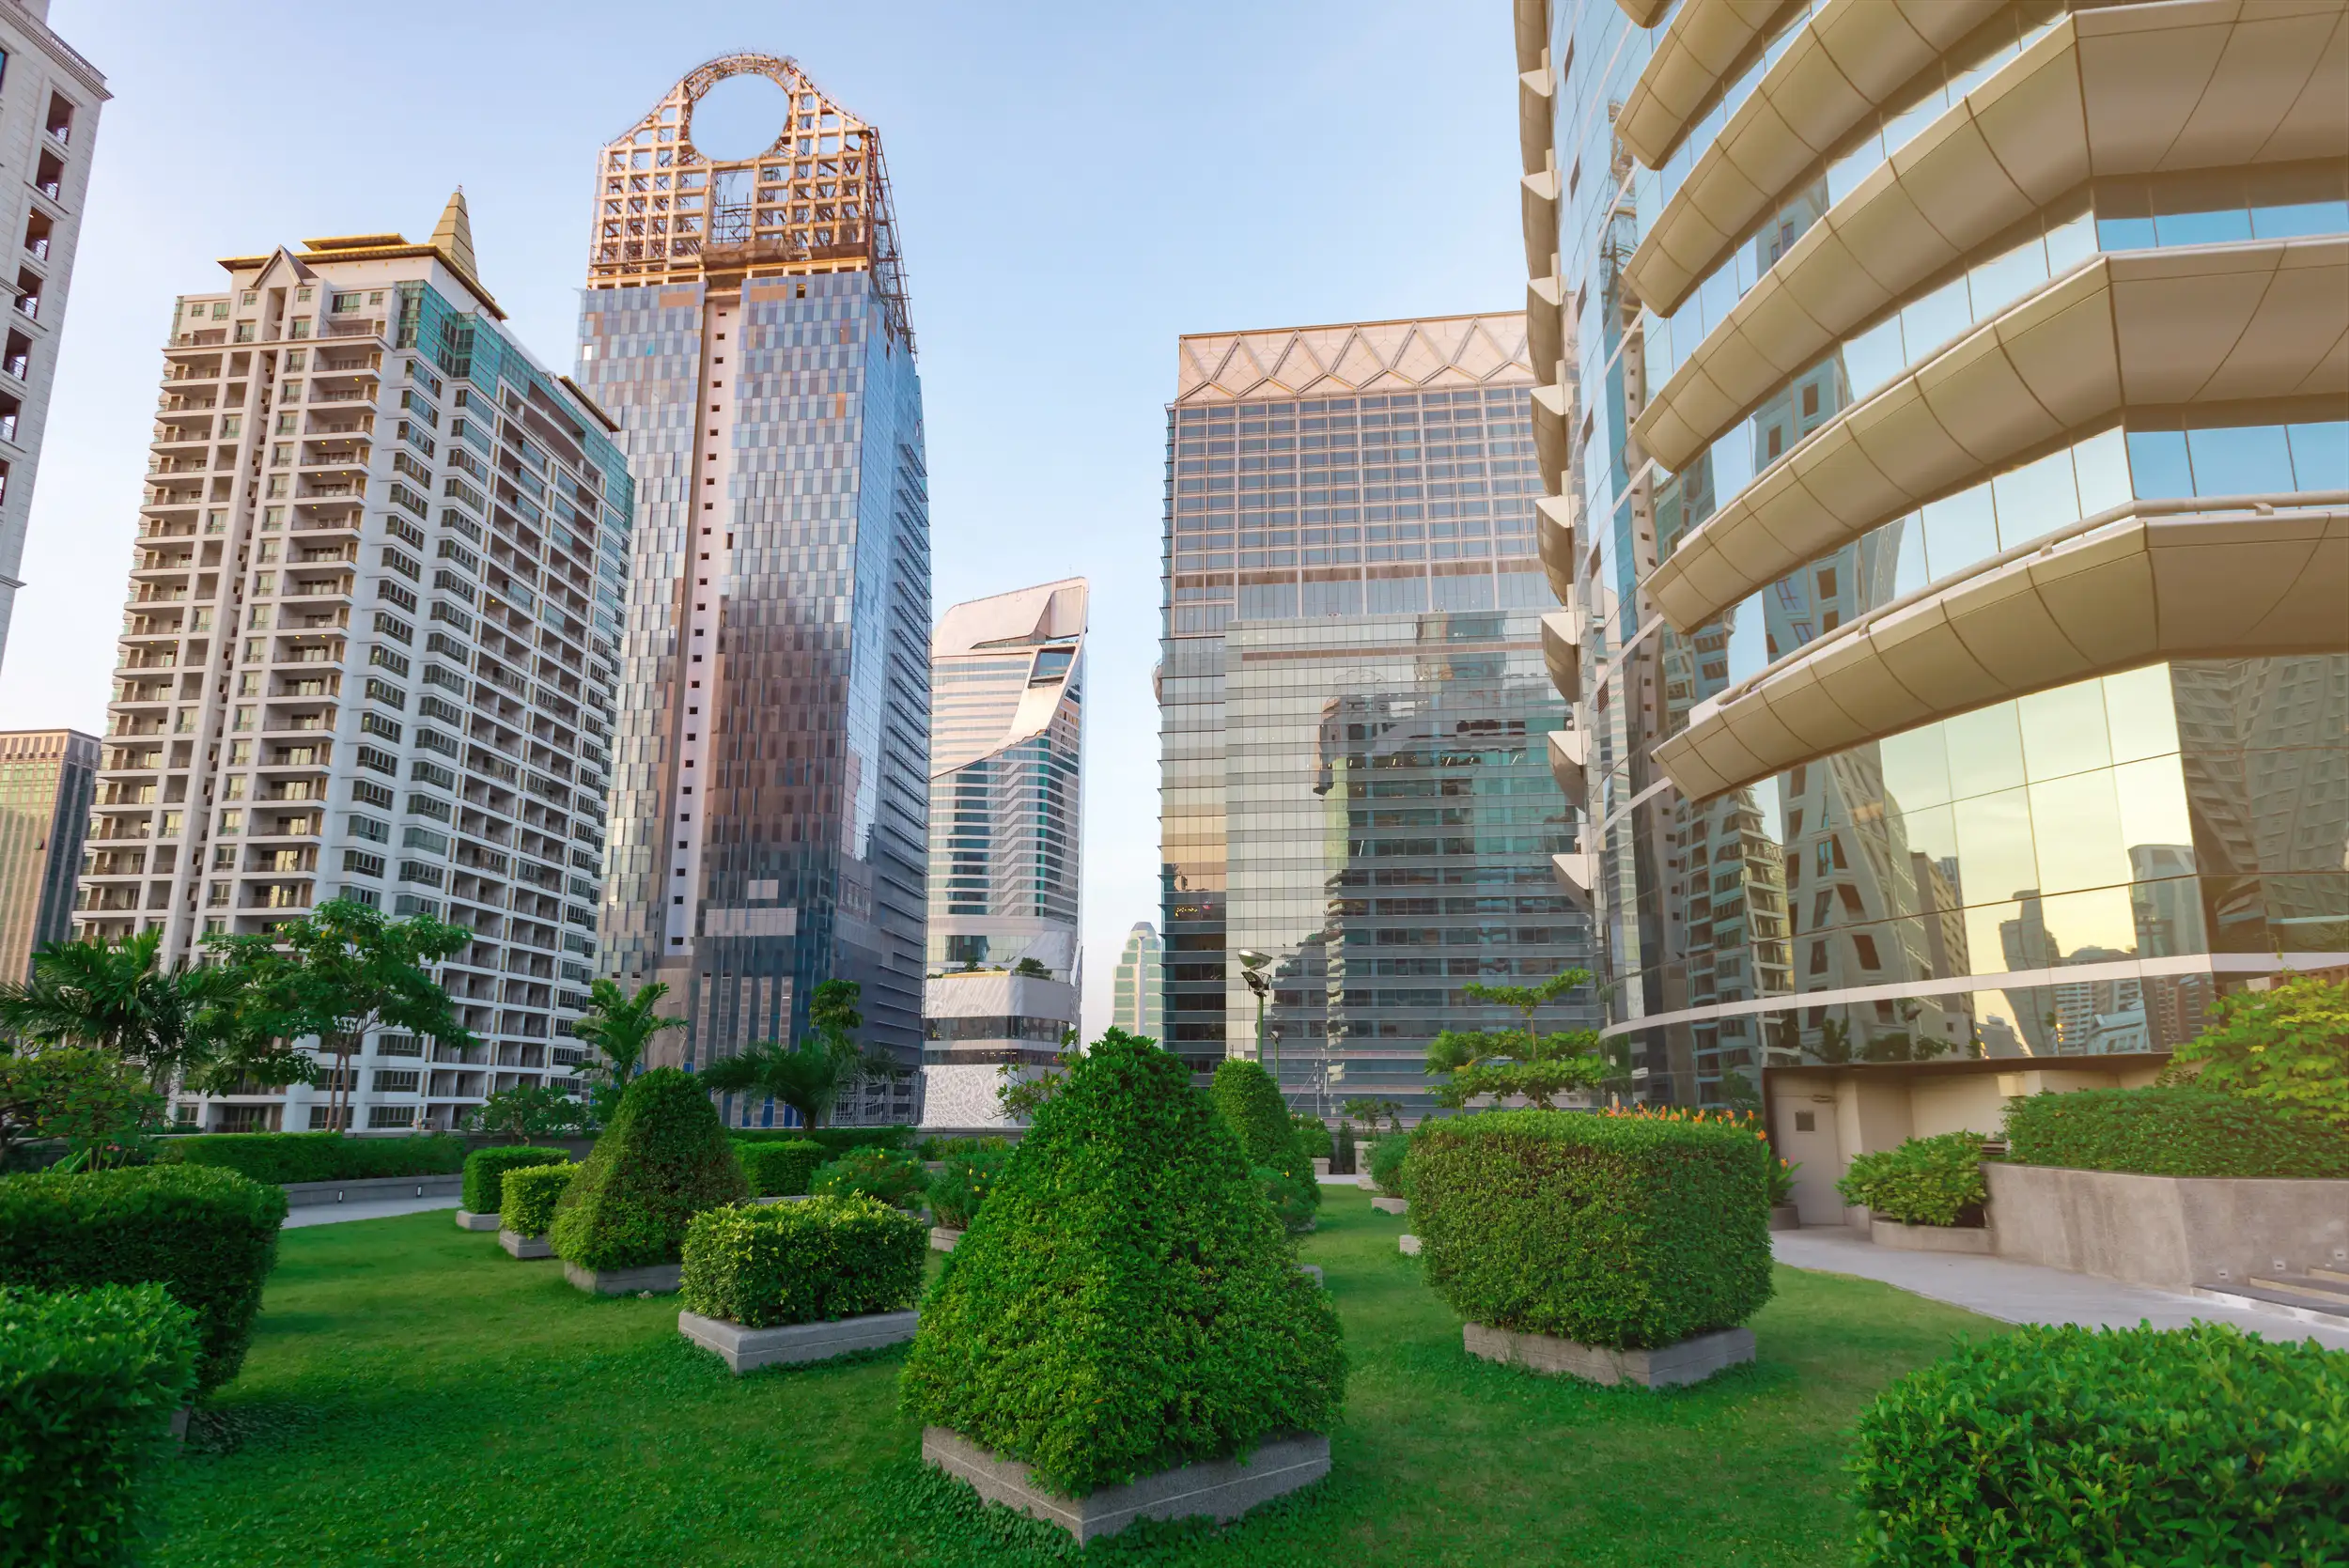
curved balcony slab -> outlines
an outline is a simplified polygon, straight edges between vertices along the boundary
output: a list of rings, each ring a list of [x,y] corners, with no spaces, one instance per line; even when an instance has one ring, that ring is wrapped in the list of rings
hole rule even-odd
[[[1573,585],[1577,573],[1577,535],[1574,523],[1576,502],[1569,496],[1544,495],[1534,502],[1537,551],[1548,583],[1561,605],[1573,602]]]
[[[1681,468],[1768,395],[1888,306],[1905,303],[1965,256],[2093,177],[2332,157],[2349,146],[2349,0],[2322,0],[2309,8],[2242,10],[2234,0],[2203,0],[2081,14],[2059,24],[1903,147],[1814,225],[1683,362],[1633,426],[1643,449],[1667,468]]]
[[[1560,178],[1554,167],[1520,176],[1521,226],[1526,252],[1528,276],[1535,278],[1558,273]]]
[[[1519,73],[1518,112],[1522,172],[1536,172],[1548,167],[1554,148],[1554,127],[1555,76],[1545,65]]]
[[[1581,643],[1584,629],[1581,613],[1571,607],[1545,613],[1541,618],[1541,639],[1546,665],[1555,689],[1571,703],[1579,700]]]
[[[1636,25],[1643,29],[1652,28],[1670,4],[1670,0],[1617,0],[1618,8]]]
[[[1548,0],[1515,0],[1512,8],[1516,54],[1520,72],[1532,70],[1543,66],[1551,32]]]
[[[1563,378],[1573,337],[1565,318],[1562,284],[1554,275],[1529,279],[1526,303],[1527,345],[1536,381],[1546,385],[1557,384]]]
[[[1567,899],[1585,910],[1593,908],[1593,890],[1597,878],[1596,857],[1588,851],[1552,855],[1553,871],[1562,892]]]
[[[1570,461],[1570,405],[1566,388],[1562,385],[1535,385],[1531,392],[1532,420],[1537,466],[1548,493],[1563,492]]]
[[[2128,407],[2196,406],[2349,393],[2349,241],[2328,238],[2101,256],[2039,289],[1814,431],[1688,536],[1643,583],[1657,610],[1678,629],[1688,631],[1784,574],[1894,518],[2108,423]]]
[[[1548,753],[1550,769],[1561,789],[1574,807],[1583,810],[1588,804],[1587,774],[1588,759],[1588,736],[1580,730],[1559,729],[1548,732]]]
[[[2009,552],[1797,651],[1752,681],[1694,709],[1687,728],[1657,749],[1657,762],[1686,797],[1697,800],[1922,724],[2076,681],[2171,659],[2263,657],[2349,651],[2349,506],[2302,510],[2123,517],[2031,551]]]
[[[1766,28],[1787,6],[1787,0],[1683,0],[1618,114],[1615,128],[1624,144],[1650,169],[1659,167]]]

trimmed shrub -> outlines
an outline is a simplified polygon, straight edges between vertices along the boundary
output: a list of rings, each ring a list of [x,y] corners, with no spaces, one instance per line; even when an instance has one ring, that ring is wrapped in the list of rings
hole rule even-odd
[[[1274,1204],[1292,1234],[1307,1228],[1321,1201],[1320,1189],[1296,1125],[1271,1076],[1256,1062],[1230,1057],[1217,1065],[1210,1093],[1216,1111],[1236,1133],[1252,1168],[1270,1168],[1295,1188],[1292,1199]]]
[[[912,1207],[927,1187],[927,1172],[910,1152],[869,1147],[854,1149],[817,1168],[810,1183],[809,1192],[818,1195],[842,1196],[862,1193],[896,1207]]]
[[[780,1142],[736,1143],[736,1149],[754,1194],[761,1197],[807,1194],[812,1174],[827,1157],[821,1145],[810,1141],[797,1140]]]
[[[1837,1181],[1837,1190],[1846,1203],[1866,1205],[1872,1212],[1907,1224],[1942,1227],[1981,1226],[1988,1191],[1981,1171],[1983,1139],[1980,1134],[1960,1130],[1929,1138],[1910,1138],[1895,1148],[1855,1156],[1845,1175]]]
[[[1412,1142],[1408,1135],[1388,1134],[1377,1139],[1369,1145],[1367,1167],[1375,1184],[1385,1196],[1405,1197],[1406,1165]]]
[[[1058,1093],[1045,1103],[928,1296],[901,1383],[906,1413],[1029,1465],[1046,1484],[1072,1496],[1183,1464],[1249,1452],[1262,1439],[1283,1431],[1329,1431],[1342,1404],[1345,1364],[1338,1316],[1329,1296],[1294,1266],[1294,1251],[1257,1190],[1237,1139],[1190,1087],[1185,1063],[1150,1042],[1112,1032],[1074,1062]]]
[[[756,1328],[902,1311],[914,1305],[928,1253],[927,1228],[920,1219],[865,1195],[813,1197],[801,1203],[708,1210],[694,1218],[683,1245],[682,1300],[689,1311]]]
[[[150,1166],[73,1174],[40,1173],[0,1178],[0,1283],[42,1291],[63,1291],[106,1284],[161,1284],[196,1317],[199,1333],[197,1393],[208,1393],[238,1374],[245,1353],[266,1278],[276,1261],[279,1228],[288,1211],[283,1192],[228,1171],[187,1166]]]
[[[1012,1154],[1007,1140],[957,1141],[961,1145],[942,1157],[942,1169],[928,1177],[927,1202],[939,1226],[958,1230],[966,1229],[989,1192],[997,1186]]]
[[[1351,1122],[1341,1121],[1336,1137],[1332,1164],[1332,1173],[1346,1174],[1357,1174],[1357,1143]]]
[[[1756,1135],[1733,1125],[1534,1110],[1484,1112],[1425,1125],[1415,1137],[1408,1166],[1415,1223],[1429,1283],[1462,1315],[1480,1325],[1613,1348],[1656,1348],[1747,1321],[1771,1296],[1771,1250],[1766,1203],[1767,1147]]]
[[[905,1125],[877,1127],[729,1128],[731,1138],[743,1142],[794,1141],[799,1141],[817,1142],[825,1151],[828,1159],[858,1148],[872,1147],[901,1150],[913,1144],[913,1128]]]
[[[708,1093],[692,1075],[677,1068],[655,1068],[631,1079],[607,1128],[563,1194],[547,1235],[554,1254],[585,1270],[610,1270],[678,1262],[683,1236],[693,1214],[749,1197],[748,1184]]]
[[[2015,1163],[2178,1177],[2349,1178],[2349,1136],[2311,1115],[2222,1092],[2183,1087],[2046,1093],[2009,1102],[2005,1126],[2009,1159]]]
[[[158,1283],[47,1294],[0,1287],[0,1563],[112,1568],[137,1559],[139,1496],[151,1469],[167,1451],[171,1415],[188,1403],[194,1386],[199,1338],[194,1316]]]
[[[202,1134],[169,1137],[162,1141],[156,1162],[225,1168],[261,1182],[276,1185],[318,1181],[350,1180],[454,1173],[463,1169],[467,1155],[460,1140],[441,1134],[355,1139],[337,1132],[313,1133]]]
[[[570,1157],[564,1149],[516,1145],[486,1147],[476,1150],[467,1157],[463,1168],[462,1206],[472,1214],[501,1213],[502,1176],[513,1170],[536,1166],[569,1163]]]
[[[2174,1330],[2027,1327],[1960,1349],[1887,1387],[1861,1416],[1852,1462],[1860,1517],[1857,1564],[2035,1568],[2042,1564],[2331,1563],[2349,1557],[2349,1353],[2301,1341],[2270,1343],[2222,1325],[2201,1323]]]
[[[1305,1234],[1315,1225],[1316,1211],[1300,1194],[1298,1184],[1285,1173],[1265,1166],[1252,1167],[1251,1174],[1268,1204],[1282,1223],[1284,1233],[1293,1235]]]
[[[1327,1124],[1315,1117],[1297,1115],[1293,1122],[1301,1153],[1308,1158],[1335,1159],[1335,1141]]]
[[[524,1236],[542,1236],[551,1226],[560,1199],[581,1169],[580,1165],[566,1163],[528,1166],[506,1172],[503,1183],[504,1206],[500,1212],[502,1228]]]

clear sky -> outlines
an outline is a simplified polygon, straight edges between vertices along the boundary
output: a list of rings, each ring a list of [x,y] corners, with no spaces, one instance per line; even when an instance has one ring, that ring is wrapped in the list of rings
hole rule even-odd
[[[597,152],[703,59],[743,49],[790,55],[847,107],[880,127],[904,240],[926,408],[936,607],[1075,573],[1093,580],[1084,849],[1088,1038],[1107,1021],[1112,966],[1129,924],[1158,918],[1157,717],[1148,681],[1157,652],[1163,422],[1178,334],[1517,308],[1522,302],[1511,25],[1506,0],[1184,0],[1183,4],[834,1],[831,4],[410,3],[395,7],[52,0],[51,24],[110,81],[11,636],[0,672],[0,728],[102,726],[163,342],[175,295],[219,287],[218,259],[314,236],[396,229],[422,241],[455,185],[466,189],[483,279],[542,363],[570,368]]]

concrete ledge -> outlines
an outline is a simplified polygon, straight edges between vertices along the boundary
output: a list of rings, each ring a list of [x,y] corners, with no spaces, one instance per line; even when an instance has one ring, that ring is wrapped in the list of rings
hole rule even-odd
[[[470,1232],[494,1232],[501,1229],[500,1217],[496,1212],[478,1214],[460,1208],[456,1211],[455,1219],[458,1228]]]
[[[1542,1373],[1572,1375],[1601,1384],[1633,1383],[1651,1388],[1694,1384],[1731,1366],[1755,1359],[1755,1343],[1750,1330],[1741,1327],[1719,1330],[1655,1349],[1623,1350],[1591,1346],[1556,1337],[1501,1330],[1468,1322],[1463,1330],[1465,1347],[1470,1355]]]
[[[1312,1163],[1316,1179],[1325,1179],[1330,1175],[1331,1159],[1327,1157],[1313,1157]]]
[[[678,1291],[681,1281],[681,1263],[677,1263],[617,1270],[587,1270],[567,1260],[564,1265],[565,1276],[571,1284],[582,1291],[602,1295],[630,1295],[645,1292],[663,1294]]]
[[[791,1195],[773,1195],[757,1197],[754,1201],[757,1206],[767,1206],[784,1203],[806,1201],[807,1194],[793,1194]]]
[[[1245,1466],[1236,1459],[1195,1463],[1144,1477],[1128,1484],[1102,1488],[1081,1498],[1066,1498],[1042,1489],[1024,1464],[995,1456],[949,1430],[933,1426],[923,1429],[923,1461],[971,1485],[984,1499],[1002,1504],[1067,1530],[1080,1544],[1119,1532],[1140,1517],[1167,1519],[1206,1515],[1221,1520],[1236,1519],[1255,1506],[1321,1480],[1330,1468],[1329,1437],[1321,1434],[1293,1434],[1262,1442]]]
[[[1372,1206],[1375,1211],[1396,1216],[1407,1214],[1408,1207],[1408,1199],[1392,1197],[1379,1196],[1372,1199]]]
[[[1948,1227],[1910,1224],[1891,1219],[1871,1217],[1870,1238],[1875,1245],[1899,1250],[1988,1255],[1994,1253],[1993,1232],[1987,1227]]]
[[[964,1234],[963,1230],[941,1227],[932,1227],[929,1232],[929,1245],[931,1250],[942,1252],[953,1252],[958,1241]]]
[[[1415,1234],[1406,1234],[1398,1236],[1398,1250],[1404,1256],[1417,1256],[1422,1254],[1422,1239]]]
[[[500,1229],[498,1233],[499,1243],[507,1253],[518,1260],[529,1261],[550,1258],[553,1255],[549,1242],[544,1234],[525,1236],[507,1229]]]
[[[380,1202],[413,1198],[460,1196],[462,1188],[462,1172],[450,1172],[446,1174],[284,1184],[281,1188],[290,1208],[350,1202]]]
[[[2291,1320],[2320,1327],[2349,1329],[2349,1312],[2331,1311],[2313,1305],[2305,1305],[2280,1293],[2260,1290],[2255,1287],[2233,1289],[2197,1286],[2190,1294],[2196,1297],[2248,1311],[2268,1313]]]
[[[1769,1215],[1769,1228],[1773,1231],[1795,1231],[1802,1228],[1797,1206],[1793,1203],[1772,1205]]]
[[[737,1375],[769,1365],[813,1361],[910,1340],[918,1329],[919,1311],[869,1314],[848,1319],[756,1328],[684,1311],[678,1314],[679,1332],[694,1343],[722,1357]]]
[[[2349,1180],[2163,1177],[1984,1161],[1996,1250],[2000,1257],[2179,1292],[2242,1285],[2251,1275],[2349,1259]]]

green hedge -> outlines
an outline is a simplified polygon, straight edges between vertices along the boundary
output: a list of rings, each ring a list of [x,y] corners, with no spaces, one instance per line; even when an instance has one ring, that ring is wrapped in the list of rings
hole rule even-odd
[[[276,1185],[319,1181],[348,1180],[455,1173],[465,1167],[465,1147],[459,1140],[442,1134],[359,1138],[334,1132],[314,1133],[201,1134],[165,1138],[157,1154],[158,1162],[225,1168],[261,1182]]]
[[[605,1131],[561,1197],[548,1236],[554,1254],[586,1270],[613,1270],[677,1262],[686,1229],[695,1213],[750,1197],[748,1184],[708,1093],[690,1073],[675,1068],[656,1068],[641,1074],[629,1084]]]
[[[877,1127],[729,1128],[729,1136],[738,1141],[751,1143],[803,1141],[817,1142],[826,1152],[828,1159],[858,1148],[909,1149],[914,1144],[913,1128],[908,1126],[891,1126]]]
[[[1011,1144],[1001,1139],[953,1141],[956,1146],[941,1157],[941,1169],[928,1177],[926,1192],[928,1204],[940,1226],[957,1230],[966,1229],[989,1192],[998,1185],[1011,1157]]]
[[[1292,1119],[1300,1149],[1307,1158],[1334,1159],[1336,1151],[1333,1135],[1327,1124],[1315,1117],[1299,1115]]]
[[[1943,1227],[1980,1226],[1988,1194],[1981,1168],[1983,1137],[1975,1132],[1960,1130],[1929,1138],[1911,1138],[1893,1148],[1855,1156],[1845,1175],[1837,1181],[1837,1190],[1846,1203],[1864,1205],[1874,1213],[1911,1225]]]
[[[569,1163],[569,1154],[562,1149],[523,1145],[482,1147],[465,1157],[461,1204],[471,1214],[501,1213],[502,1176],[512,1170],[543,1165]]]
[[[797,1140],[780,1142],[737,1142],[736,1149],[754,1194],[760,1196],[805,1195],[814,1172],[827,1158],[823,1146],[811,1141]]]
[[[927,1187],[927,1175],[921,1163],[910,1152],[875,1147],[855,1148],[817,1168],[810,1181],[809,1191],[818,1195],[842,1196],[862,1193],[893,1206],[912,1206]]]
[[[1152,1043],[1111,1034],[1076,1061],[1024,1138],[924,1303],[919,1332],[899,1382],[906,1414],[1030,1465],[1045,1484],[1074,1496],[1172,1467],[1246,1452],[1275,1432],[1330,1430],[1338,1417],[1346,1373],[1339,1321],[1330,1296],[1295,1267],[1295,1252],[1256,1189],[1239,1142],[1190,1084],[1188,1066]]]
[[[504,1207],[500,1211],[501,1228],[524,1236],[542,1236],[551,1226],[559,1201],[582,1167],[566,1163],[528,1166],[506,1172],[503,1186]]]
[[[1301,1136],[1271,1075],[1256,1062],[1235,1058],[1222,1061],[1214,1072],[1210,1093],[1216,1111],[1236,1133],[1252,1168],[1269,1169],[1290,1184],[1292,1192],[1272,1203],[1291,1234],[1309,1229],[1322,1197]]]
[[[2015,1163],[2182,1177],[2349,1178],[2349,1136],[2311,1116],[2222,1092],[2179,1087],[2046,1093],[2009,1102],[2005,1128],[2009,1159]]]
[[[40,1173],[0,1178],[0,1284],[57,1292],[105,1284],[160,1283],[196,1315],[200,1333],[197,1392],[207,1393],[234,1376],[241,1365],[267,1276],[274,1265],[287,1203],[283,1192],[228,1171],[194,1166],[148,1166],[71,1174]]]
[[[681,1294],[684,1306],[694,1312],[759,1328],[907,1310],[918,1296],[928,1249],[926,1226],[919,1219],[869,1197],[856,1195],[759,1207],[732,1207],[705,1211],[694,1218],[684,1241]]]
[[[1481,1325],[1615,1348],[1654,1348],[1745,1322],[1770,1297],[1772,1255],[1767,1223],[1766,1145],[1750,1131],[1729,1124],[1513,1110],[1447,1119],[1420,1128],[1409,1155],[1413,1220],[1429,1282],[1462,1316]]]
[[[1856,1561],[1864,1568],[1931,1564],[1987,1568],[2037,1568],[2044,1564],[2307,1564],[2349,1562],[2349,1353],[2301,1341],[2266,1342],[2226,1326],[2200,1322],[2179,1330],[2030,1327],[1970,1344],[1888,1387],[1861,1416],[1852,1462],[1861,1522]]]
[[[194,1386],[198,1341],[194,1316],[158,1283],[47,1294],[0,1287],[0,1563],[110,1568],[137,1560],[140,1493],[167,1449],[171,1415],[188,1403]]]
[[[1369,1145],[1366,1168],[1375,1184],[1384,1195],[1393,1197],[1405,1196],[1406,1163],[1412,1146],[1409,1135],[1391,1133],[1380,1137]]]

